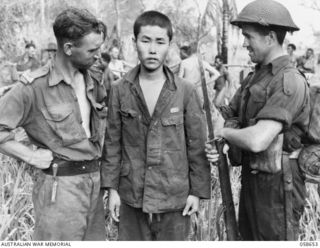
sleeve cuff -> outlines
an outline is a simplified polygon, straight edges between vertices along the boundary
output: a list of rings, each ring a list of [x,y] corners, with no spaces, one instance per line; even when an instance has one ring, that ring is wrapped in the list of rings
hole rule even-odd
[[[13,132],[5,131],[1,131],[0,134],[0,144],[4,143],[10,140],[14,140],[15,134]]]
[[[204,190],[203,192],[199,192],[195,190],[192,190],[192,189],[189,191],[189,195],[197,196],[198,197],[201,199],[210,199],[210,188],[207,189],[209,190]]]
[[[268,120],[272,120],[277,121],[283,123],[285,129],[289,128],[292,124],[292,116],[290,113],[290,112],[283,108],[273,107],[265,107],[259,112],[256,118],[256,120],[264,120],[262,119]]]

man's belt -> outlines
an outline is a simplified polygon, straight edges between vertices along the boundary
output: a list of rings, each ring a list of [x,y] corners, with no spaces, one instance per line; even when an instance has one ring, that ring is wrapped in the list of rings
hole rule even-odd
[[[54,159],[51,164],[49,168],[43,170],[44,173],[49,175],[58,176],[71,176],[89,173],[98,171],[100,167],[99,165],[99,161],[97,160],[83,161],[69,161]],[[53,172],[56,171],[56,173]]]

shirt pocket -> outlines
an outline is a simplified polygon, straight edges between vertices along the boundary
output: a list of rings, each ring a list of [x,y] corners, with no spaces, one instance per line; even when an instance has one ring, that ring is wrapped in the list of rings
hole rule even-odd
[[[265,106],[267,97],[267,90],[259,85],[254,85],[249,89],[250,93],[250,97],[247,108],[247,117],[250,118],[255,117],[261,109]]]
[[[125,145],[134,146],[138,145],[138,141],[140,140],[142,136],[141,131],[141,126],[140,124],[141,116],[138,112],[133,109],[125,108],[121,108],[120,111],[121,118],[122,124],[122,136],[124,144]]]
[[[78,122],[74,112],[72,106],[63,104],[64,105],[59,105],[46,108],[42,108],[41,111],[46,121],[54,133],[61,139],[64,146],[67,146],[78,143],[87,137],[80,123]]]
[[[120,177],[123,177],[128,176],[131,170],[131,167],[129,162],[122,162],[121,164]]]
[[[181,145],[185,143],[184,138],[184,118],[182,114],[178,114],[180,115],[175,115],[167,117],[163,117],[161,118],[162,128],[162,138],[165,145],[165,149],[172,150],[181,150]]]

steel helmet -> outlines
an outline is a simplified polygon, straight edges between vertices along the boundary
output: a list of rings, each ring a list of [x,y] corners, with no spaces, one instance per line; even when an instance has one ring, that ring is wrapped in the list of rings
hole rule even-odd
[[[241,27],[242,24],[249,23],[259,24],[263,26],[276,26],[290,32],[294,31],[298,31],[299,29],[293,21],[291,16],[287,8],[278,2],[271,0],[255,0],[244,7],[236,19],[232,20],[231,24]]]
[[[48,45],[48,47],[44,50],[49,51],[56,51],[57,49],[57,45],[55,43],[51,42],[49,42]]]
[[[317,143],[316,145],[311,145],[303,148],[300,153],[298,159],[298,163],[299,167],[305,176],[308,182],[320,183],[320,147]]]

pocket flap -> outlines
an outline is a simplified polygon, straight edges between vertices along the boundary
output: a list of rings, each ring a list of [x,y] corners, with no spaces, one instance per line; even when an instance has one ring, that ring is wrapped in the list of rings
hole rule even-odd
[[[163,126],[178,125],[183,124],[183,115],[177,115],[173,116],[165,117],[161,118],[161,123],[162,121]]]
[[[138,112],[132,109],[121,109],[120,112],[121,115],[127,117],[133,117],[133,118],[138,116]]]
[[[130,172],[130,164],[126,162],[123,162],[121,166],[120,176],[128,176]]]
[[[252,98],[254,102],[265,102],[266,100],[266,90],[260,86],[259,85],[256,85],[252,86],[249,90]]]
[[[46,110],[44,107],[41,111],[45,118],[45,119],[58,122],[62,121],[68,117],[73,111],[72,107],[67,105],[62,105],[60,106],[48,107]]]

